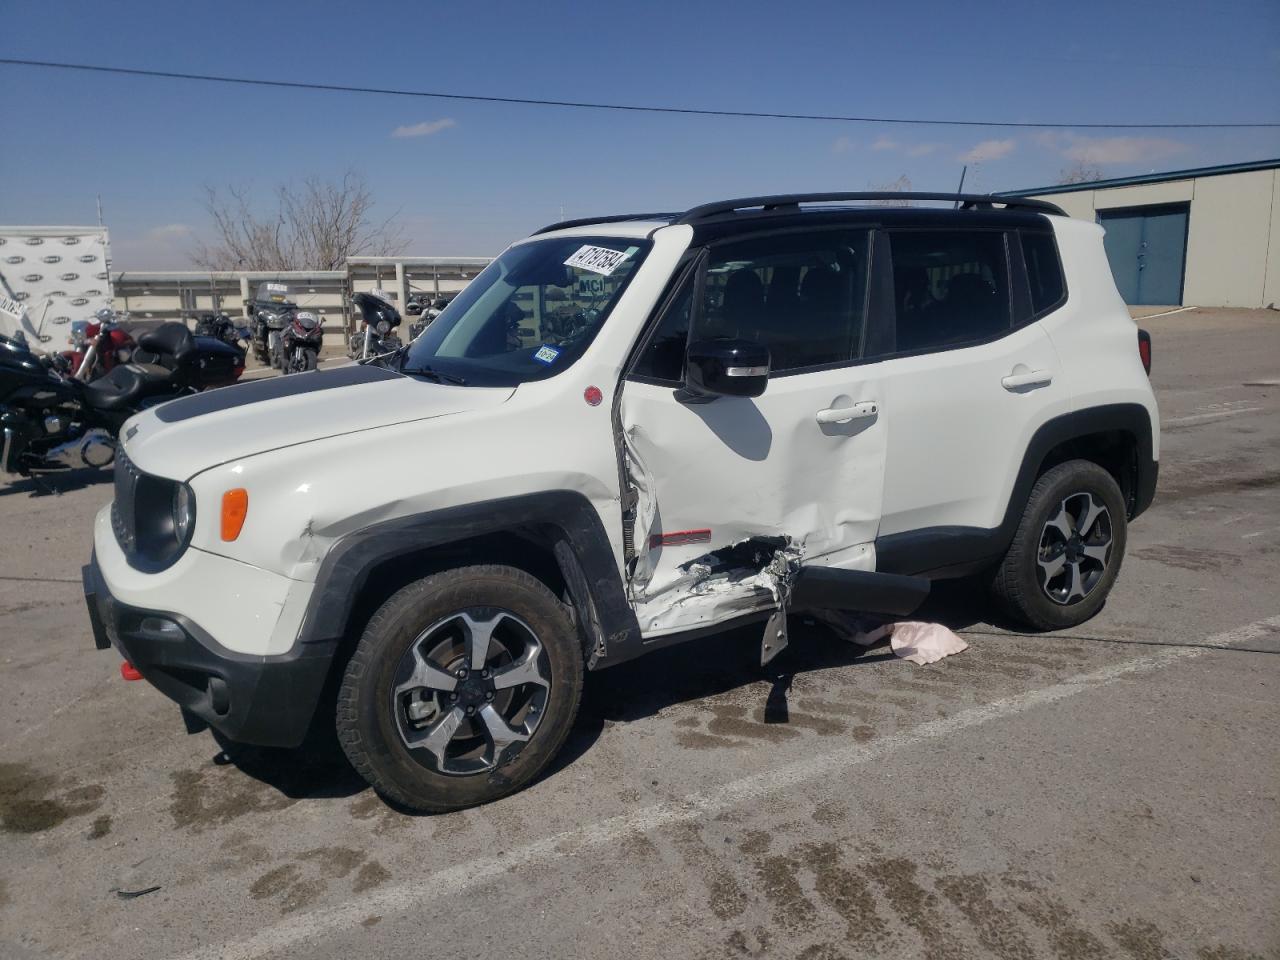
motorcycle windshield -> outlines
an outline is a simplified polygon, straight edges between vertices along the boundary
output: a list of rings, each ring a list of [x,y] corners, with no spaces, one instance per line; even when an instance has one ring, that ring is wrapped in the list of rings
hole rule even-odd
[[[616,237],[575,237],[538,239],[510,248],[488,266],[435,318],[409,349],[402,370],[409,375],[422,368],[475,386],[509,386],[550,378],[572,366],[595,338],[650,248],[648,240]]]

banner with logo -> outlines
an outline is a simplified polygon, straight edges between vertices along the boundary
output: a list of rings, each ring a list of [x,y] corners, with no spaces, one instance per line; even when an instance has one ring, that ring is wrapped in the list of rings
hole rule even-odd
[[[96,227],[0,227],[0,294],[19,304],[26,311],[20,325],[33,349],[56,351],[68,349],[71,321],[90,319],[98,309],[112,306],[113,296],[111,281],[108,230]]]

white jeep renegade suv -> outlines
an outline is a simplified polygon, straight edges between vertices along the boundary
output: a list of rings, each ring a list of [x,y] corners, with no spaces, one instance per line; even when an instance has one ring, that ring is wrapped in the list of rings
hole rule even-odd
[[[880,195],[834,194],[755,198],[712,204],[678,214],[618,216],[556,224],[508,248],[409,346],[381,362],[247,384],[177,400],[135,416],[122,435],[114,503],[99,514],[85,584],[97,645],[117,649],[194,721],[241,742],[295,747],[313,722],[333,724],[351,762],[382,794],[412,808],[441,811],[489,801],[527,785],[558,751],[576,715],[585,672],[733,624],[765,620],[763,659],[786,643],[786,613],[907,615],[922,601],[932,579],[983,573],[1005,611],[1038,630],[1074,626],[1100,609],[1120,569],[1128,523],[1152,502],[1157,474],[1158,414],[1146,374],[1150,347],[1116,292],[1097,225],[1069,219],[1049,203],[980,196],[909,195],[947,208],[850,205]]]

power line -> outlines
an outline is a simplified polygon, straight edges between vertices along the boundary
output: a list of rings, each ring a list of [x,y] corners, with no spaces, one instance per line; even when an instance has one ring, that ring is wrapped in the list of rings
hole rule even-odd
[[[1185,129],[1280,128],[1280,121],[1192,123],[1098,123],[1032,122],[857,116],[704,109],[682,107],[588,102],[510,97],[262,79],[17,59],[0,58],[0,64],[134,76],[268,87],[536,106],[704,116],[837,122],[964,127],[1094,129]]]

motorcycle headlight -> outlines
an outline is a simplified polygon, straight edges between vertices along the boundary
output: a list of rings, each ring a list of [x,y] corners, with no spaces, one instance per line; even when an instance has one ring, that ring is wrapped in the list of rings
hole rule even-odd
[[[117,359],[122,363],[128,363],[132,356],[132,350],[128,348],[121,348],[117,350]]]
[[[175,483],[174,486],[171,506],[174,536],[178,544],[185,545],[189,540],[194,522],[195,506],[194,497],[190,488],[184,483]]]
[[[375,328],[380,336],[385,336],[390,331],[391,327],[389,321],[382,320],[377,323]]]

